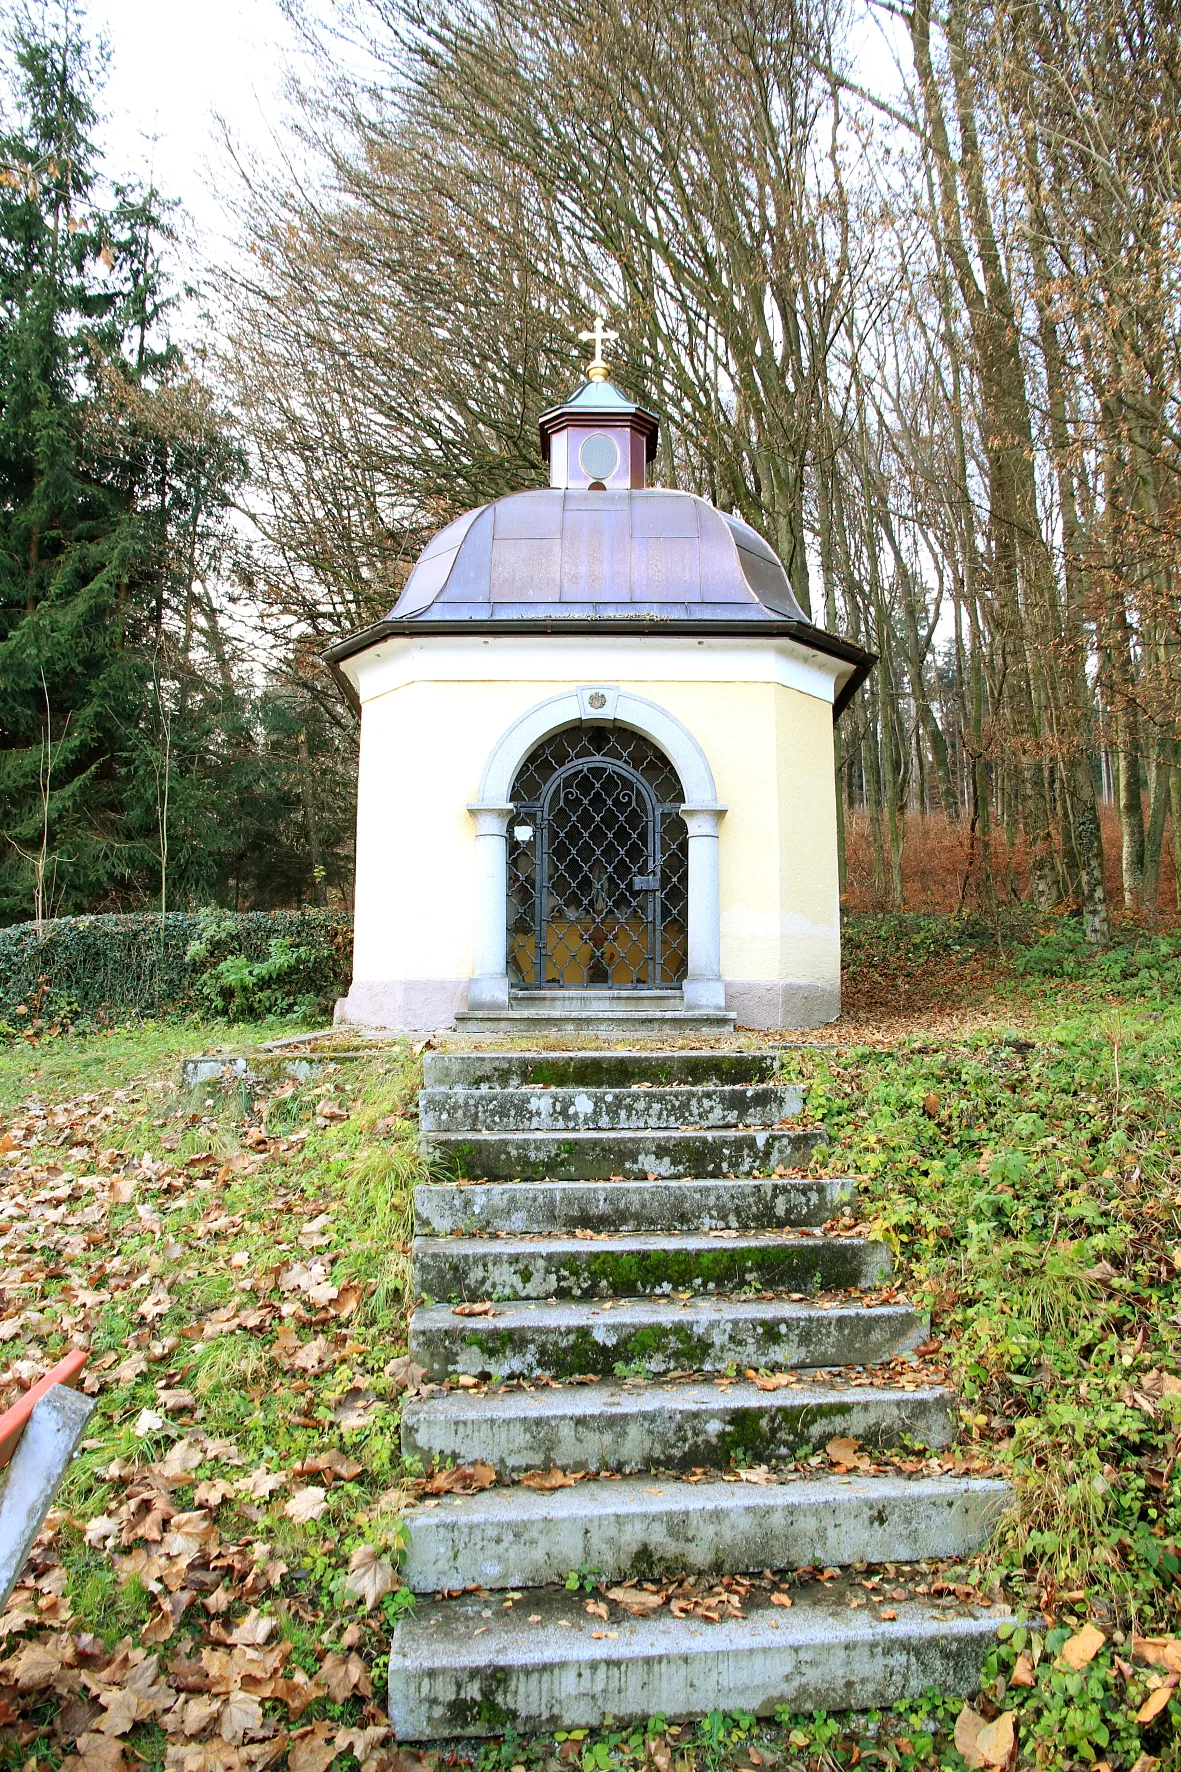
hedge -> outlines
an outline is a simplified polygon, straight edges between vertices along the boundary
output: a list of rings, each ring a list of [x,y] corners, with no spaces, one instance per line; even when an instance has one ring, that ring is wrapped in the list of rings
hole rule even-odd
[[[335,910],[307,909],[298,911],[137,913],[58,918],[39,927],[31,922],[0,929],[0,1031],[14,1033],[31,1027],[80,1023],[107,1024],[192,1011],[247,1020],[275,1014],[324,1014],[348,987],[351,969],[351,915]]]

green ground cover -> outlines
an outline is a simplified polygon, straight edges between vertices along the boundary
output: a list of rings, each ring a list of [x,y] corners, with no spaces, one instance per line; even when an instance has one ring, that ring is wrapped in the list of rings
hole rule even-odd
[[[0,1404],[76,1341],[89,1344],[97,1404],[84,1452],[0,1629],[0,1753],[11,1766],[121,1772],[140,1763],[197,1772],[290,1764],[293,1772],[412,1770],[388,1738],[380,1705],[388,1627],[409,1602],[396,1578],[406,1471],[396,1439],[409,1295],[410,1190],[418,1172],[413,1104],[421,1067],[409,1048],[379,1051],[304,1083],[272,1078],[254,1093],[234,1079],[182,1093],[179,1057],[218,1044],[243,1051],[277,1029],[173,1022],[12,1043],[0,1050]],[[1135,937],[1095,963],[1058,927],[995,963],[987,1026],[949,1028],[937,1011],[880,1045],[788,1054],[835,1139],[823,1166],[863,1177],[862,1214],[894,1246],[906,1283],[927,1301],[962,1400],[960,1454],[1014,1470],[1020,1505],[986,1556],[944,1578],[1008,1598],[1033,1620],[998,1643],[982,1694],[933,1695],[887,1719],[713,1716],[696,1726],[492,1744],[476,1751],[485,1768],[656,1766],[658,1772],[719,1772],[723,1766],[965,1766],[954,1732],[965,1697],[987,1724],[1011,1712],[1022,1765],[1175,1766],[1181,1558],[1181,1329],[1181,1016],[1175,943]]]

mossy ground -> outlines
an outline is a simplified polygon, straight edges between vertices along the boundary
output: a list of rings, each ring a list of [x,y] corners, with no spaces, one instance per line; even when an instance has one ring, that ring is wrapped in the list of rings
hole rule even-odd
[[[903,1276],[929,1306],[962,1390],[961,1440],[1014,1469],[1020,1507],[972,1576],[986,1586],[998,1579],[1045,1625],[997,1645],[981,1706],[1015,1709],[1021,1763],[1131,1768],[1140,1754],[1176,1766],[1177,1699],[1145,1726],[1135,1722],[1151,1674],[1130,1657],[1131,1634],[1175,1635],[1181,1622],[1179,1356],[1181,1305],[1181,961],[1165,938],[1130,938],[1097,963],[1088,961],[1069,928],[1056,928],[995,967],[990,998],[977,1023],[930,1009],[879,1043],[790,1053],[784,1069],[812,1084],[811,1108],[835,1137],[823,1167],[863,1177],[863,1213],[893,1245]],[[85,1452],[70,1477],[55,1543],[64,1577],[6,1654],[52,1630],[134,1638],[157,1613],[157,1599],[133,1576],[119,1580],[119,1543],[87,1544],[82,1527],[119,1504],[113,1464],[158,1460],[183,1436],[235,1442],[243,1466],[196,1468],[193,1483],[260,1468],[289,1473],[334,1450],[362,1467],[346,1482],[305,1475],[260,1500],[229,1495],[216,1513],[222,1543],[286,1568],[256,1598],[309,1674],[326,1652],[356,1644],[379,1696],[393,1594],[367,1614],[344,1589],[350,1558],[363,1542],[395,1554],[399,1538],[397,1396],[383,1368],[405,1348],[418,1065],[406,1048],[340,1064],[330,1077],[254,1100],[235,1083],[180,1095],[179,1058],[214,1043],[242,1045],[268,1032],[163,1023],[0,1050],[0,1133],[18,1127],[3,1202],[45,1197],[40,1218],[7,1214],[5,1320],[21,1319],[4,1344],[9,1392],[20,1361],[48,1363],[79,1337],[90,1341],[93,1363],[144,1344],[145,1369],[117,1384],[108,1365]],[[675,1734],[654,1729],[498,1743],[477,1750],[486,1768],[641,1766],[712,1772],[726,1765],[961,1767],[951,1730],[964,1695],[934,1695],[885,1719],[712,1716]],[[53,1730],[59,1698],[29,1691],[1,1727],[3,1762],[50,1771],[71,1749]],[[305,1295],[282,1290],[278,1276],[329,1255],[333,1285],[354,1305],[321,1323]],[[284,1304],[300,1296],[299,1337],[324,1340],[323,1356],[296,1381],[277,1350]],[[135,1174],[131,1196],[97,1217],[67,1182]],[[1106,1644],[1080,1673],[1053,1666],[1060,1644],[1089,1617]],[[161,1765],[169,1743],[156,1724],[141,1723],[122,1739],[126,1753]],[[317,1698],[300,1723],[364,1721],[362,1698]],[[302,1524],[287,1511],[295,1487],[316,1481],[325,1488],[324,1510]],[[196,1607],[160,1653],[192,1652],[210,1620]],[[1020,1652],[1040,1651],[1032,1687],[1006,1685]],[[261,1324],[206,1336],[206,1325],[258,1309]],[[170,1409],[160,1399],[169,1384],[193,1399]],[[355,1426],[342,1399],[368,1391]],[[329,1094],[348,1119],[316,1114]],[[190,1486],[172,1496],[191,1509]]]

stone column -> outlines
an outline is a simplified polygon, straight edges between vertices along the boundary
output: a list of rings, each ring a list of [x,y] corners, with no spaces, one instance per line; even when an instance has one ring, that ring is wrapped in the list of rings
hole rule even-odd
[[[474,881],[475,887],[474,945],[473,975],[468,989],[468,1008],[474,1010],[507,1009],[510,1000],[507,972],[507,824],[513,810],[512,804],[484,804],[468,805],[476,824]]]
[[[679,810],[688,830],[688,961],[683,993],[686,1008],[717,1010],[725,1008],[725,994],[720,968],[720,921],[718,829],[727,808],[723,805],[685,805]]]

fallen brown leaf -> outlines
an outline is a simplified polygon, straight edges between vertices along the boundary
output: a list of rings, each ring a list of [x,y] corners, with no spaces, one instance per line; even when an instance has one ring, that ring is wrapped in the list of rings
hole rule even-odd
[[[372,1544],[362,1544],[352,1554],[345,1583],[345,1591],[355,1596],[364,1603],[367,1613],[395,1587],[395,1576],[392,1562],[380,1554]]]
[[[408,1355],[393,1358],[383,1369],[384,1375],[392,1380],[396,1391],[404,1390],[411,1396],[417,1394],[426,1376],[426,1368],[415,1363]]]
[[[93,1732],[85,1732],[77,1738],[75,1753],[67,1758],[62,1765],[62,1772],[126,1772],[129,1764],[124,1755],[121,1744],[116,1738]]]
[[[667,1594],[660,1592],[654,1592],[628,1585],[607,1589],[607,1597],[631,1615],[641,1617],[648,1616],[662,1608]],[[602,1616],[608,1616],[605,1610]]]
[[[827,1442],[825,1450],[828,1457],[832,1462],[848,1465],[853,1464],[862,1443],[858,1440],[848,1437],[834,1437]]]
[[[452,1314],[463,1317],[480,1317],[491,1316],[495,1314],[493,1306],[488,1300],[478,1302],[464,1302],[452,1307]]]
[[[325,1772],[336,1756],[334,1740],[337,1725],[327,1722],[319,1722],[292,1738],[288,1752],[288,1765],[291,1772]]]
[[[285,1486],[288,1480],[286,1474],[281,1472],[269,1472],[263,1467],[259,1467],[256,1471],[235,1480],[234,1489],[240,1494],[244,1494],[255,1500],[266,1500],[274,1491]]]
[[[956,1721],[954,1736],[955,1745],[969,1768],[975,1769],[987,1766],[1006,1768],[1015,1751],[1015,1738],[1012,1712],[1004,1712],[990,1723],[970,1706],[965,1704]]]
[[[423,1492],[429,1495],[438,1495],[454,1493],[473,1493],[490,1487],[495,1483],[496,1473],[494,1467],[484,1462],[477,1462],[470,1465],[462,1465],[436,1472],[425,1485]]]
[[[277,1622],[275,1617],[262,1614],[252,1607],[232,1632],[227,1640],[236,1645],[260,1646],[267,1642],[274,1629]]]
[[[337,1477],[342,1481],[350,1481],[361,1474],[363,1467],[360,1462],[349,1457],[335,1447],[325,1453],[311,1455],[294,1468],[294,1475],[325,1475],[331,1480]]]
[[[258,1697],[239,1691],[230,1695],[225,1701],[220,1714],[218,1726],[221,1739],[232,1745],[240,1745],[248,1735],[255,1735],[261,1732],[263,1725],[262,1705]]]
[[[574,1485],[584,1477],[587,1473],[565,1473],[555,1466],[546,1471],[528,1472],[520,1478],[522,1486],[535,1490],[546,1492]]]
[[[1064,1644],[1057,1661],[1056,1666],[1076,1672],[1087,1666],[1106,1641],[1105,1634],[1092,1624],[1087,1623]]]
[[[1168,1671],[1181,1673],[1181,1639],[1170,1637],[1153,1638],[1133,1637],[1132,1646],[1133,1659],[1142,1663],[1163,1667]]]
[[[346,1657],[336,1653],[330,1653],[321,1664],[317,1673],[317,1679],[322,1683],[333,1702],[339,1704],[345,1702],[355,1691],[364,1696],[370,1696],[372,1687],[368,1667],[362,1658],[355,1653],[351,1653]]]
[[[333,1404],[332,1414],[339,1426],[346,1431],[357,1430],[371,1425],[378,1400],[372,1391],[360,1386],[353,1386]]]
[[[1023,1687],[1032,1687],[1035,1682],[1035,1677],[1032,1659],[1030,1652],[1026,1651],[1019,1655],[1018,1659],[1009,1678],[1009,1685]]]
[[[1136,1721],[1143,1724],[1153,1721],[1167,1706],[1174,1693],[1176,1682],[1175,1678],[1158,1687],[1146,1697],[1136,1714]]]
[[[327,1504],[326,1492],[321,1486],[310,1485],[295,1492],[283,1509],[284,1514],[297,1523],[307,1523],[318,1519],[323,1513]]]

